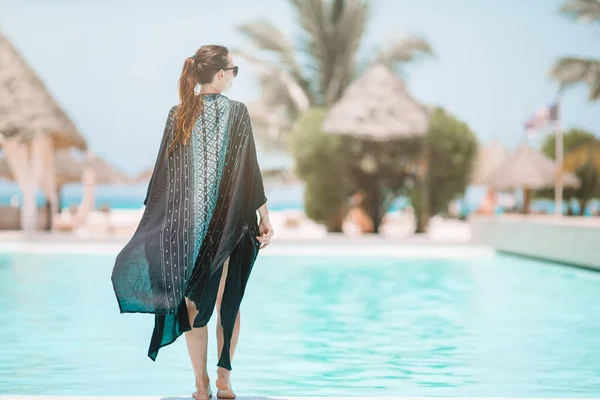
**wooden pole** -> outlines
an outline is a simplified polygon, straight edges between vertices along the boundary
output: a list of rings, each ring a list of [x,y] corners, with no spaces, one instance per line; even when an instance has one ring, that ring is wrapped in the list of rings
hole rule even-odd
[[[556,149],[556,163],[555,198],[555,215],[562,218],[563,192],[563,180],[562,176],[563,162],[563,133],[559,122],[557,119],[556,126],[556,141],[555,145]]]
[[[430,217],[430,170],[430,148],[427,137],[425,141],[424,156],[424,171],[422,185],[422,196],[421,200],[422,216],[422,231],[425,232],[427,231],[428,224]]]

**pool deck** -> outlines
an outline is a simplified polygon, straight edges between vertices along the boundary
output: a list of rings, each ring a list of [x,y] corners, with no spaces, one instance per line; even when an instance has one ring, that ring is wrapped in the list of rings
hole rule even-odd
[[[469,237],[461,226],[457,235],[447,234],[434,236],[421,234],[399,237],[391,235],[366,234],[359,236],[351,236],[340,233],[331,233],[318,237],[295,236],[289,234],[275,235],[270,245],[261,250],[260,256],[315,256],[320,257],[335,256],[397,257],[406,258],[474,258],[494,256],[495,252],[491,246],[473,244],[468,241]],[[128,236],[112,236],[82,237],[67,233],[42,232],[26,233],[19,231],[2,231],[0,235],[0,253],[57,254],[117,254],[127,242]]]
[[[553,216],[523,215],[485,216],[477,216],[470,219],[472,231],[472,241],[477,244],[490,246],[502,252],[590,269],[600,271],[600,260],[597,249],[600,241],[600,218],[595,218],[564,216],[560,218]]]

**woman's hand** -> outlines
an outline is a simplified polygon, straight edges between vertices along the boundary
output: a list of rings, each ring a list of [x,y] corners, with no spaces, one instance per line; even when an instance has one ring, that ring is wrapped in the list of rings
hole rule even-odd
[[[271,237],[273,236],[273,230],[270,222],[268,217],[261,217],[259,227],[260,236],[256,237],[259,242],[261,242],[259,249],[262,249],[270,244]]]

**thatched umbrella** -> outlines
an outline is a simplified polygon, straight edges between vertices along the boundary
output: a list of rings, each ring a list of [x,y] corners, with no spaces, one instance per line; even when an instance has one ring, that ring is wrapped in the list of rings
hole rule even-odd
[[[89,151],[83,153],[74,151],[67,149],[61,149],[55,155],[55,165],[57,193],[60,193],[61,189],[65,184],[82,182],[87,170],[91,170],[94,174],[94,184],[128,184],[133,183],[133,179],[126,174],[120,171],[106,161]],[[12,172],[5,158],[0,158],[0,178],[3,178],[14,181],[15,177]]]
[[[471,183],[475,185],[487,185],[491,176],[502,163],[508,158],[510,154],[509,150],[500,144],[497,140],[494,140],[487,145],[479,147],[472,172]],[[498,202],[498,195],[493,188],[488,188],[487,192],[480,207],[475,211],[478,213],[489,214],[493,214]]]
[[[32,230],[36,228],[37,210],[35,199],[35,193],[40,185],[48,198],[53,211],[57,210],[56,186],[53,159],[52,155],[57,148],[76,147],[83,150],[87,147],[84,139],[73,124],[52,97],[39,78],[31,69],[5,36],[0,33],[0,145],[3,150],[23,194],[23,204],[21,210],[21,227],[25,230]]]
[[[85,151],[87,146],[84,138],[53,98],[39,78],[5,36],[0,33],[0,135],[6,140],[17,136],[22,139],[29,139],[39,133],[51,136],[54,148],[75,147]]]
[[[89,168],[95,172],[95,184],[128,184],[133,183],[133,179],[123,172],[119,170],[111,164],[88,150],[86,153],[75,153],[71,151],[61,151],[56,154],[56,158],[57,178],[59,185],[70,183],[80,182],[85,168]]]
[[[149,182],[151,178],[154,169],[154,165],[145,169],[141,172],[134,178],[133,177],[133,182],[138,183],[145,182]]]
[[[524,192],[524,210],[528,213],[530,198],[530,191],[553,187],[558,173],[555,162],[530,146],[526,143],[522,143],[516,152],[508,157],[490,176],[489,181],[490,186],[498,190],[506,190],[518,188],[523,188]],[[572,173],[562,174],[562,182],[565,187],[579,187],[579,179]]]
[[[387,67],[382,64],[373,64],[364,74],[349,85],[341,99],[332,107],[323,124],[323,131],[329,133],[357,136],[379,141],[424,135],[428,128],[429,119],[427,108],[414,100],[407,90],[403,81]]]
[[[325,133],[350,136],[374,143],[369,144],[375,153],[366,156],[364,165],[369,165],[374,174],[354,169],[353,174],[355,180],[360,181],[359,186],[369,187],[365,203],[374,225],[374,231],[377,232],[390,199],[385,197],[379,174],[384,143],[392,140],[417,138],[425,135],[428,129],[430,112],[426,106],[420,104],[409,94],[403,81],[393,71],[383,64],[375,63],[368,68],[365,73],[350,84],[346,89],[340,100],[329,111],[322,126]],[[422,146],[424,151],[421,157],[423,168],[422,180],[423,196],[421,195],[423,212],[419,214],[417,231],[423,231],[428,217],[428,185],[427,180],[428,150],[426,146]]]
[[[490,177],[501,164],[509,157],[510,153],[508,149],[500,144],[497,140],[494,140],[487,145],[479,147],[473,170],[471,181],[472,185],[486,185],[489,183]]]
[[[81,182],[83,172],[85,168],[89,168],[95,172],[95,184],[129,184],[135,181],[127,175],[120,171],[103,159],[90,152],[82,153],[76,152],[66,149],[58,151],[55,155],[56,177],[56,182],[58,187],[71,183],[77,183]],[[6,160],[3,156],[0,160],[0,177],[8,180],[15,181],[15,177],[10,168]]]

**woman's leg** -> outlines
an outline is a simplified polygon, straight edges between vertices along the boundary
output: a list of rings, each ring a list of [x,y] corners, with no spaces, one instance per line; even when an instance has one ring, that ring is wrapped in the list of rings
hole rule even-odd
[[[198,400],[205,400],[209,398],[210,392],[210,384],[207,372],[207,347],[208,335],[207,326],[196,328],[193,327],[193,321],[198,312],[193,302],[186,297],[185,299],[189,318],[192,329],[185,332],[185,337],[189,354],[192,364],[195,376],[195,382],[197,391],[191,396]]]
[[[224,344],[223,329],[221,325],[220,313],[221,301],[225,285],[229,262],[229,257],[224,264],[218,291],[216,302],[217,313],[218,317],[216,329],[218,358],[219,358]],[[216,383],[218,390],[217,397],[221,399],[234,399],[235,395],[231,387],[230,376],[230,371],[224,368],[218,366],[218,377]],[[231,340],[230,351],[230,359],[233,360],[234,353],[239,337],[241,312],[238,311]]]

